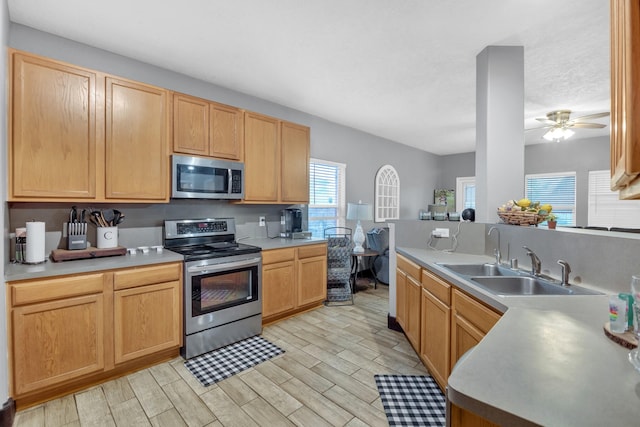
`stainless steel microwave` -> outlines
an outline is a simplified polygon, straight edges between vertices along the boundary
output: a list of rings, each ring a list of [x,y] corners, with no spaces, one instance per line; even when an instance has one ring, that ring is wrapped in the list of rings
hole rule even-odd
[[[244,163],[191,156],[172,155],[172,198],[226,199],[242,199],[244,195]]]

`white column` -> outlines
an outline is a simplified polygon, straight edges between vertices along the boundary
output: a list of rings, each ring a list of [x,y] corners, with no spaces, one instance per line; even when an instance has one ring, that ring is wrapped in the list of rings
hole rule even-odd
[[[518,199],[524,196],[524,48],[520,46],[488,46],[476,57],[476,157],[475,161],[476,181],[476,222],[494,223],[499,220],[496,213],[496,208],[510,199]]]

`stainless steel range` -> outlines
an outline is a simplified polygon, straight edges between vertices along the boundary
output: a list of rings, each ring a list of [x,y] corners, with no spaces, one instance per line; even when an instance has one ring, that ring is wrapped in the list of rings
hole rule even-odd
[[[183,255],[185,260],[184,271],[184,341],[180,354],[187,359],[261,333],[262,329],[261,272],[262,262],[260,248],[235,242],[235,220],[231,218],[166,220],[164,226],[164,247]]]

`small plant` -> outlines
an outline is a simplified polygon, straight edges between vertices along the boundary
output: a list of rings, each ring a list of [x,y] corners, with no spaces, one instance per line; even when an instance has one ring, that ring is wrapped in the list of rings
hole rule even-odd
[[[551,213],[549,213],[546,217],[546,221],[549,222],[557,222],[557,216],[555,214]]]

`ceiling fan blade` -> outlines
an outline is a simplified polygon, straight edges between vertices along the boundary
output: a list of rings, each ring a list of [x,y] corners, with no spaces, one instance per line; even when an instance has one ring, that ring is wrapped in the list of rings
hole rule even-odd
[[[608,112],[603,112],[601,113],[597,113],[583,116],[577,117],[571,120],[574,121],[589,120],[608,116],[611,114]]]
[[[553,125],[546,126],[531,128],[525,129],[525,131],[538,130],[543,129],[547,129],[552,128],[556,125],[555,124]]]
[[[577,122],[577,123],[570,124],[569,127],[580,128],[597,129],[606,127],[606,125],[604,124],[590,123]]]
[[[536,120],[544,124],[546,124],[552,126],[557,125],[558,123],[552,120],[550,120],[546,118],[536,118]]]

